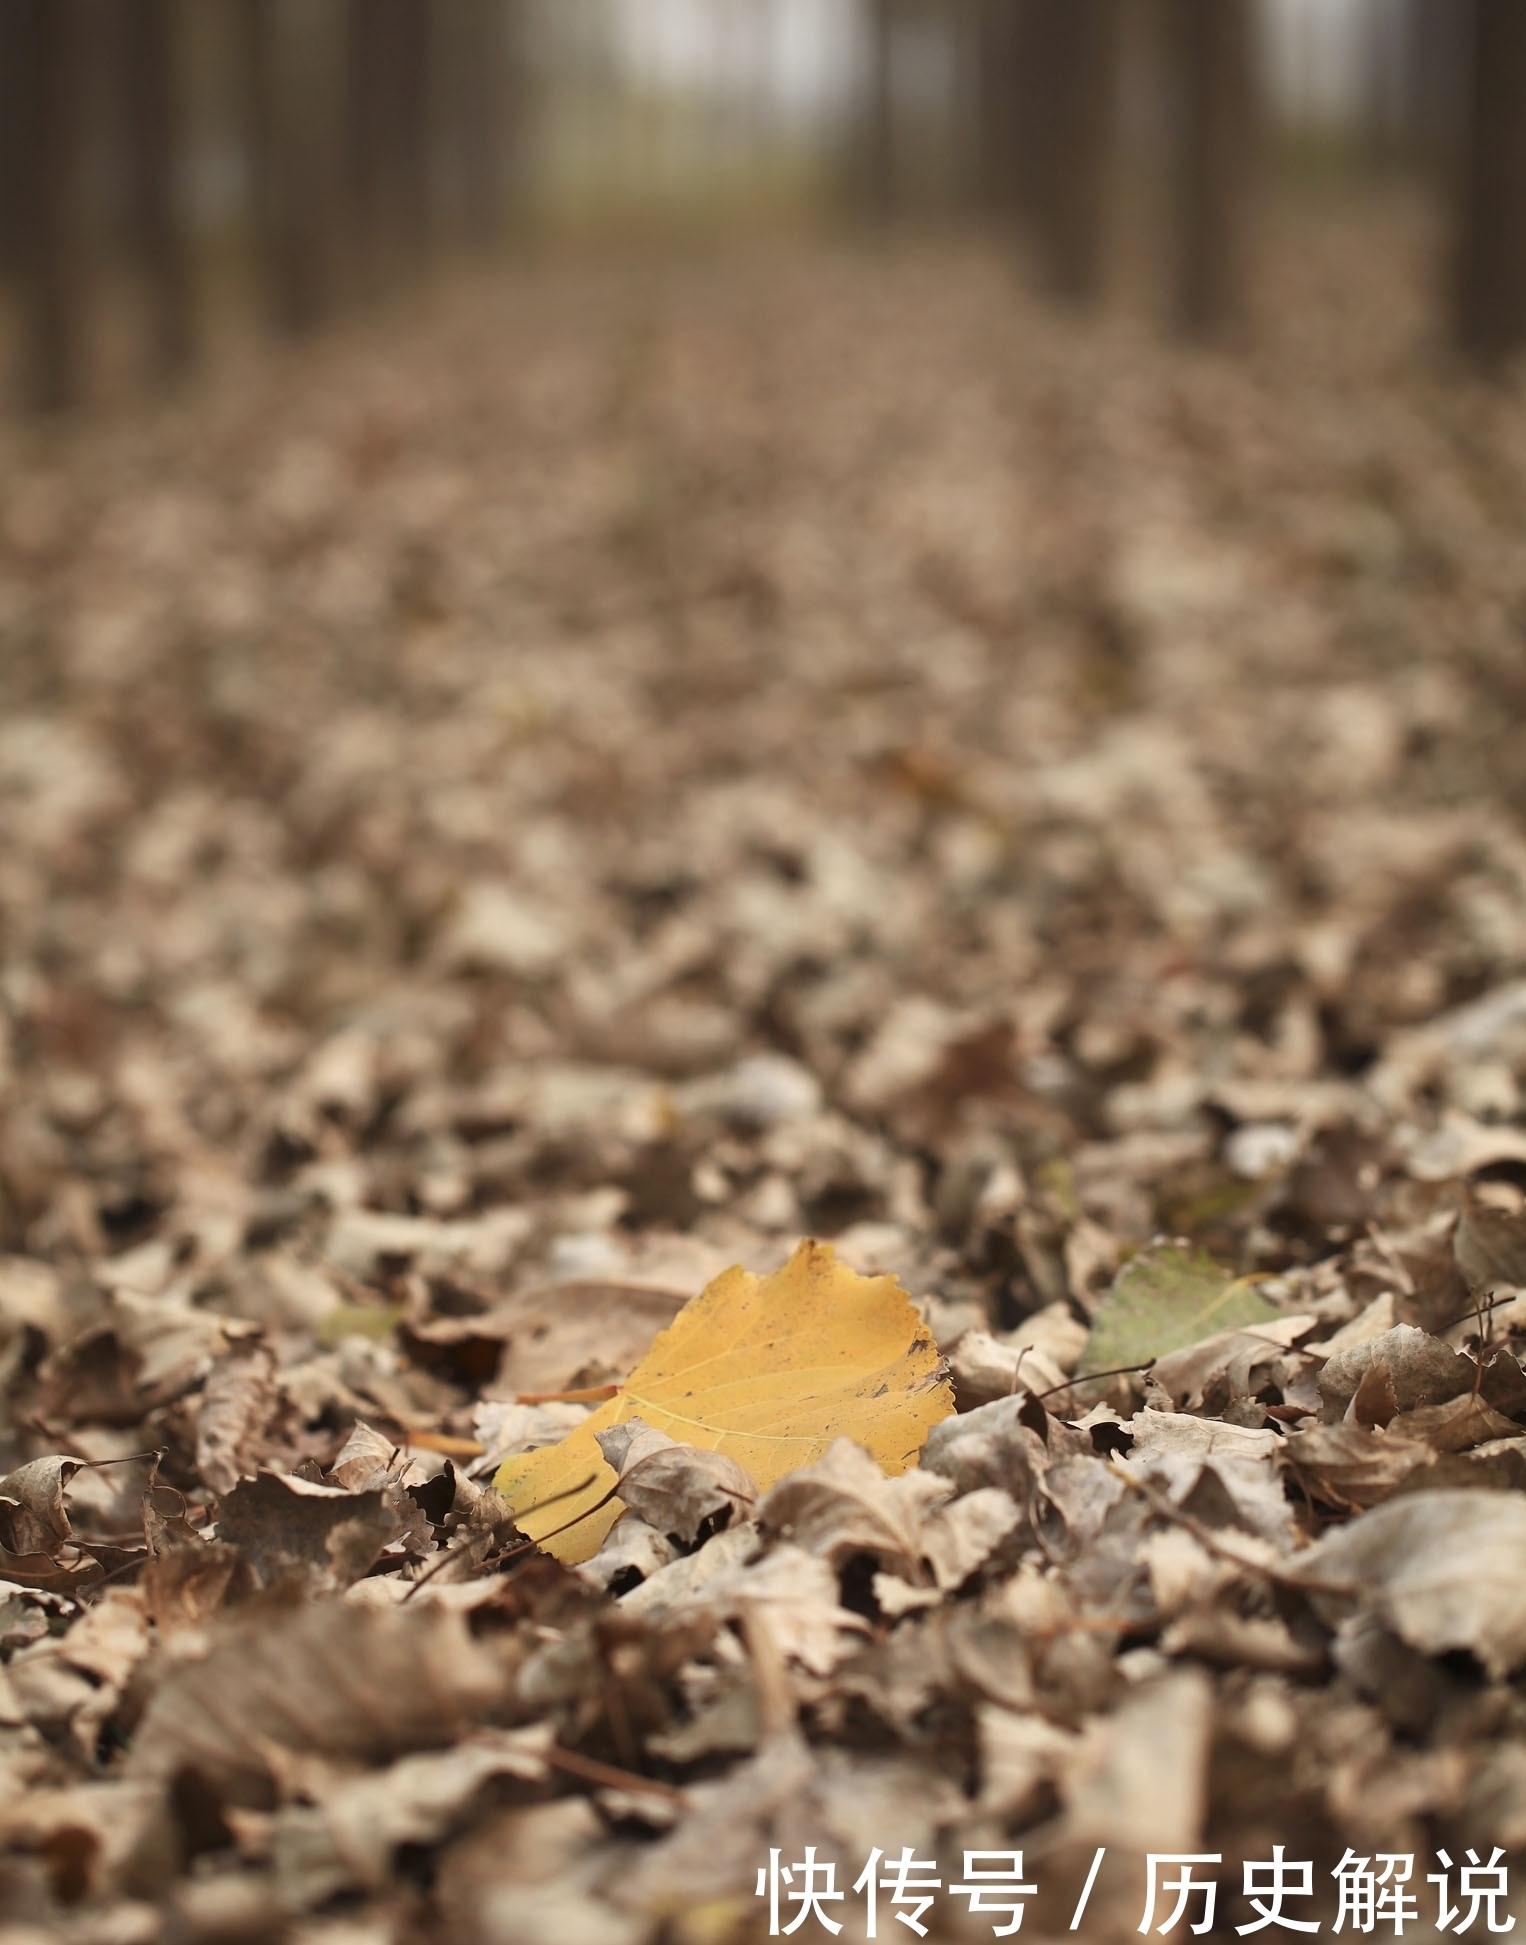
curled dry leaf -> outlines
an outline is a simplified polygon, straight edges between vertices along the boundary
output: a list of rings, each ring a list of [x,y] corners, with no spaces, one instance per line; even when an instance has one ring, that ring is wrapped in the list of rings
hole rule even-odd
[[[1343,1417],[1372,1366],[1387,1366],[1396,1411],[1408,1411],[1445,1402],[1474,1387],[1476,1372],[1474,1362],[1413,1325],[1399,1324],[1390,1330],[1330,1357],[1321,1369],[1318,1380],[1324,1422],[1332,1424]]]
[[[52,1555],[71,1538],[71,1527],[64,1501],[64,1489],[86,1462],[66,1455],[49,1455],[31,1461],[0,1479],[0,1541],[8,1552],[21,1555]]]
[[[931,1430],[921,1458],[922,1468],[951,1480],[957,1493],[985,1486],[1001,1487],[1024,1502],[1049,1461],[1045,1437],[1048,1422],[1041,1404],[1023,1394],[1015,1394],[945,1420]]]
[[[758,1493],[742,1466],[728,1454],[683,1445],[634,1417],[595,1435],[604,1459],[615,1469],[620,1497],[631,1512],[681,1548],[691,1548],[735,1521],[750,1517]]]
[[[881,1563],[915,1571],[921,1557],[923,1515],[929,1507],[952,1496],[950,1481],[918,1469],[888,1480],[870,1456],[850,1439],[842,1438],[815,1464],[793,1473],[769,1491],[758,1509],[762,1528],[841,1568],[854,1554],[873,1554]]]
[[[1428,1656],[1467,1650],[1498,1680],[1526,1662],[1526,1502],[1514,1494],[1461,1491],[1407,1493],[1329,1532],[1298,1563],[1299,1584],[1316,1590],[1316,1605],[1333,1621],[1355,1613],[1371,1614],[1411,1647]]]
[[[212,1492],[220,1496],[230,1492],[239,1479],[252,1476],[258,1468],[262,1435],[277,1405],[274,1355],[262,1345],[219,1359],[206,1377],[196,1415],[196,1466],[201,1479]]]
[[[73,1545],[71,1527],[63,1497],[64,1488],[86,1462],[62,1455],[50,1455],[27,1463],[0,1480],[0,1578],[22,1587],[66,1594],[101,1577],[102,1569],[94,1558]]]
[[[1520,1428],[1509,1418],[1492,1408],[1479,1393],[1467,1392],[1444,1403],[1397,1414],[1389,1419],[1387,1427],[1390,1436],[1418,1442],[1439,1454],[1464,1453],[1489,1441],[1512,1438]]]
[[[618,1595],[625,1595],[675,1559],[675,1549],[666,1535],[630,1511],[609,1533],[597,1553],[576,1570],[590,1584]]]
[[[1276,1375],[1291,1381],[1300,1371],[1312,1370],[1312,1361],[1290,1349],[1314,1321],[1307,1316],[1279,1317],[1254,1326],[1223,1331],[1159,1358],[1148,1374],[1146,1388],[1165,1395],[1178,1410],[1199,1411],[1211,1405],[1216,1411],[1254,1396]]]
[[[523,1532],[569,1564],[588,1559],[623,1509],[615,1497],[616,1475],[599,1450],[597,1434],[638,1415],[654,1428],[732,1456],[763,1489],[823,1454],[839,1436],[855,1439],[890,1473],[902,1472],[914,1459],[932,1425],[949,1414],[953,1401],[930,1333],[893,1277],[860,1277],[840,1264],[829,1246],[804,1241],[783,1269],[763,1278],[735,1268],[718,1277],[663,1331],[617,1395],[557,1446],[505,1462],[496,1479]]]
[[[1436,1455],[1422,1444],[1391,1437],[1354,1423],[1312,1427],[1292,1434],[1286,1441],[1286,1459],[1296,1479],[1316,1502],[1349,1510],[1363,1510],[1384,1501],[1417,1469],[1434,1465]]]

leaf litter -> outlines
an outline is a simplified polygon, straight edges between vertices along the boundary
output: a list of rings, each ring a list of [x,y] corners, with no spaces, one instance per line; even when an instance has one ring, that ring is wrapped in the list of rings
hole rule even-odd
[[[0,1905],[25,1938],[717,1945],[761,1936],[757,1868],[812,1843],[850,1885],[869,1850],[1021,1847],[1040,1886],[1024,1928],[1057,1937],[1101,1845],[1086,1937],[1137,1937],[1141,1850],[1221,1852],[1226,1886],[1273,1841],[1330,1873],[1343,1852],[1526,1851],[1520,1508],[1526,1504],[1526,873],[1516,644],[1520,399],[1502,392],[1488,415],[1375,351],[1402,323],[1379,252],[1359,299],[1321,297],[1309,255],[1284,268],[1332,316],[1326,356],[1277,339],[1234,368],[1129,341],[1104,363],[977,252],[920,244],[882,260],[832,252],[675,266],[636,297],[587,266],[544,266],[505,292],[415,324],[211,385],[179,415],[81,432],[66,451],[8,442],[0,478],[0,927]],[[985,1936],[945,1903],[934,1936]]]

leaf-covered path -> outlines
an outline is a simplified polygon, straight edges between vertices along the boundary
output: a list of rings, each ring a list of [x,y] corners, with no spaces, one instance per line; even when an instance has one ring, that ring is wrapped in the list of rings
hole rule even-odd
[[[847,1891],[872,1849],[940,1860],[932,1937],[989,1937],[993,1921],[952,1890],[966,1849],[1025,1850],[1028,1936],[1064,1935],[1096,1849],[1106,1849],[1081,1936],[1137,1936],[1146,1851],[1219,1853],[1219,1928],[1245,1923],[1244,1861],[1308,1859],[1327,1927],[1344,1852],[1412,1857],[1413,1935],[1432,1935],[1436,1854],[1525,1850],[1526,1519],[1526,760],[1522,742],[1526,397],[1466,386],[1418,341],[1402,221],[1389,244],[1304,232],[1275,273],[1302,300],[1237,362],[1167,350],[1144,325],[1047,316],[990,247],[796,248],[529,269],[287,361],[225,372],[175,407],[0,451],[0,1904],[14,1939],[698,1945],[767,1933],[758,1869],[813,1845]],[[851,1448],[678,1536],[630,1516],[578,1571],[523,1551],[490,1482],[503,1456],[560,1439],[629,1370],[682,1304],[728,1264],[773,1271],[807,1235],[910,1291],[949,1362],[960,1410],[894,1482]]]

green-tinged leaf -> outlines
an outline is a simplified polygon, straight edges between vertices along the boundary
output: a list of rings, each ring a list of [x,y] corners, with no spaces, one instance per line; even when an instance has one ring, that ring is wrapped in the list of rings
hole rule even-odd
[[[314,1335],[322,1348],[332,1350],[348,1337],[363,1337],[378,1344],[390,1338],[405,1314],[400,1306],[357,1305],[343,1304],[330,1311],[319,1320]]]
[[[1223,1330],[1256,1327],[1282,1314],[1255,1290],[1251,1279],[1237,1279],[1210,1258],[1181,1241],[1156,1240],[1124,1265],[1098,1309],[1077,1370],[1078,1377],[1139,1364],[1191,1346]]]

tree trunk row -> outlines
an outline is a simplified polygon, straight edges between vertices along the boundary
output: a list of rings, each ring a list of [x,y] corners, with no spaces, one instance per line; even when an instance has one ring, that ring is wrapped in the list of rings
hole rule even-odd
[[[1526,0],[1399,0],[1380,28],[1388,38],[1387,115],[1408,128],[1413,151],[1445,185],[1452,221],[1447,306],[1451,341],[1479,365],[1494,365],[1526,345]],[[1015,214],[1027,232],[1042,282],[1059,298],[1086,303],[1097,297],[1105,268],[1123,0],[976,0],[975,43],[980,183],[988,205]],[[1170,313],[1183,335],[1209,339],[1232,335],[1245,321],[1257,116],[1256,10],[1252,0],[1152,0],[1165,87]],[[888,0],[874,0],[878,33],[888,34]],[[876,146],[889,154],[893,137],[885,131]],[[879,52],[874,71],[886,71],[889,56]]]
[[[343,301],[363,301],[397,285],[425,259],[435,239],[482,248],[498,240],[506,158],[504,127],[508,0],[226,0],[230,69],[236,75],[248,232],[261,306],[271,327],[291,335],[311,330]],[[116,223],[146,300],[148,364],[161,380],[185,373],[196,353],[195,277],[189,208],[192,189],[185,9],[204,0],[0,0],[0,269],[20,299],[22,394],[33,410],[51,412],[76,402],[82,390],[92,278],[104,229]]]

